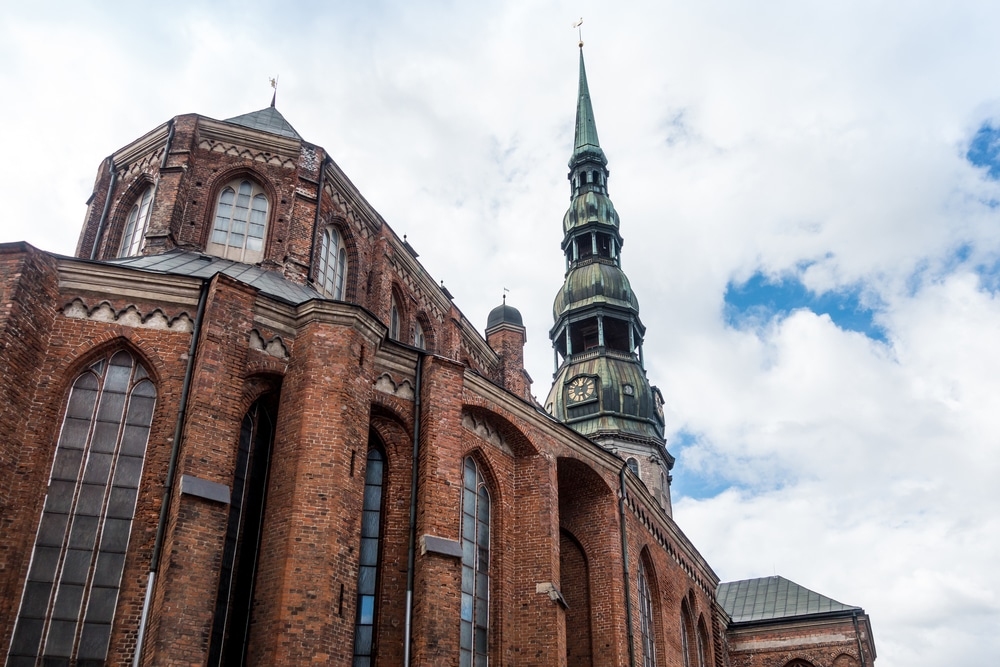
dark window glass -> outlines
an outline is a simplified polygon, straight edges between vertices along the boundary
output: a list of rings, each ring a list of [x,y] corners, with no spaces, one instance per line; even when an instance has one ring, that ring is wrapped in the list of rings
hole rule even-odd
[[[223,547],[223,557],[209,649],[208,665],[243,665],[253,623],[251,618],[260,549],[277,403],[276,396],[269,393],[254,403],[241,422],[226,535]]]
[[[655,667],[656,661],[654,635],[654,602],[647,579],[645,564],[640,559],[638,577],[638,587],[641,635],[643,651],[643,667]]]
[[[363,504],[362,529],[357,592],[357,616],[355,628],[354,656],[353,667],[360,667],[371,664],[375,654],[375,642],[376,600],[378,577],[378,568],[381,534],[382,501],[384,458],[382,452],[370,444],[366,465]]]
[[[464,465],[463,477],[462,534],[462,570],[460,663],[472,667],[486,666],[488,657],[489,604],[490,528],[491,500],[482,475],[474,459],[467,456]]]
[[[34,663],[39,656],[44,666],[103,664],[106,659],[111,626],[120,587],[124,557],[119,553],[126,549],[134,511],[136,492],[155,402],[155,390],[146,373],[129,353],[122,351],[91,365],[76,380],[70,392],[52,466],[45,504],[35,542],[29,579],[25,586],[7,664]],[[134,481],[131,488],[111,491],[109,481],[114,477]],[[81,624],[84,611],[101,616],[101,624]],[[121,454],[126,441],[123,423],[126,412],[132,425],[127,431],[128,457]],[[79,631],[80,645],[74,649]]]

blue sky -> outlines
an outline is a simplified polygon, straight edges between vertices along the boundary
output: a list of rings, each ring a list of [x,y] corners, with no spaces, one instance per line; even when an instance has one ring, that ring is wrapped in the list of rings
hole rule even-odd
[[[609,192],[621,217],[622,263],[641,304],[648,376],[665,394],[670,451],[679,458],[674,475],[675,520],[725,580],[777,573],[871,613],[881,667],[991,666],[1000,650],[1000,545],[999,358],[995,343],[1000,326],[1000,86],[994,70],[1000,59],[1000,2],[913,3],[709,0],[701,3],[504,0],[487,5],[444,3],[192,3],[116,5],[57,2],[7,6],[0,28],[0,84],[13,102],[1,106],[5,216],[0,237],[72,255],[98,164],[112,152],[177,114],[195,112],[221,119],[262,108],[270,101],[269,77],[280,75],[278,108],[307,140],[322,145],[399,235],[405,234],[434,278],[444,281],[467,318],[482,327],[506,286],[528,329],[526,362],[537,396],[546,395],[552,373],[551,304],[562,282],[561,220],[569,201],[566,161],[571,149],[577,76],[576,19],[583,15],[589,81],[600,138],[611,169]]]

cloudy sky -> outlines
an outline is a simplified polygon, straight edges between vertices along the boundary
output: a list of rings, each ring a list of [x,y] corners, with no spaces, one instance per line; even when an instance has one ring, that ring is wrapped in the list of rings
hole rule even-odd
[[[778,573],[871,614],[881,667],[996,664],[1000,622],[1000,389],[1000,157],[1000,4],[989,0],[913,1],[714,0],[629,2],[612,10],[608,2],[392,2],[208,3],[17,3],[6,1],[0,26],[0,148],[0,186],[5,204],[0,240],[25,240],[44,249],[71,255],[99,163],[107,154],[175,115],[192,111],[222,120],[269,104],[268,76],[279,75],[278,108],[306,139],[325,147],[400,236],[406,234],[430,272],[447,285],[470,320],[481,326],[506,287],[528,326],[528,365],[540,400],[551,382],[551,302],[562,281],[561,219],[569,200],[566,162],[571,151],[577,76],[576,18],[583,16],[589,79],[601,141],[611,163],[610,192],[622,219],[623,263],[642,306],[649,377],[667,397],[669,446],[678,459],[675,471],[675,516],[725,581]]]

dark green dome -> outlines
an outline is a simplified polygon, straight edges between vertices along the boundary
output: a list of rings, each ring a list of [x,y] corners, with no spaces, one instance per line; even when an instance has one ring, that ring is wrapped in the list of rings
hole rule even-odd
[[[610,198],[605,194],[593,191],[588,191],[574,197],[564,217],[563,226],[565,234],[576,228],[592,222],[611,226],[617,230],[619,226],[619,217]]]
[[[566,310],[592,304],[608,304],[630,309],[637,313],[639,309],[638,301],[631,289],[628,279],[623,271],[615,265],[596,260],[572,269],[567,275],[562,288],[556,295],[553,306],[554,319],[558,321]]]
[[[523,327],[522,317],[519,311],[515,308],[504,303],[491,311],[488,316],[486,330],[488,331],[493,328],[502,324],[511,324],[519,327]]]

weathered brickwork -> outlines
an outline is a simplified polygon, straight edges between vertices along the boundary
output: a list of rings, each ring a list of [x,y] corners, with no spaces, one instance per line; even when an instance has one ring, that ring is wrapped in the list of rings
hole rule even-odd
[[[356,650],[369,651],[377,665],[401,665],[407,652],[414,665],[458,665],[462,638],[463,466],[472,457],[490,494],[487,656],[495,665],[612,665],[643,664],[637,575],[642,568],[650,591],[657,666],[700,666],[696,637],[702,636],[707,666],[780,667],[793,658],[839,667],[858,664],[857,646],[818,639],[848,632],[842,623],[746,628],[727,634],[729,619],[715,598],[718,578],[647,487],[617,456],[540,412],[522,363],[525,329],[505,321],[482,337],[417,261],[416,253],[388,227],[320,146],[248,127],[188,114],[174,118],[114,154],[100,166],[75,259],[59,258],[21,243],[0,245],[0,520],[0,651],[7,659],[71,385],[89,363],[125,349],[144,367],[156,389],[156,404],[105,664],[131,666],[139,649],[142,665],[204,665],[221,640],[215,624],[232,603],[221,583],[235,561],[251,563],[245,665],[351,665]],[[149,188],[155,188],[141,253],[151,256],[178,250],[206,256],[221,191],[239,178],[251,180],[269,200],[260,266],[284,286],[324,288],[318,281],[320,237],[329,226],[336,229],[347,255],[342,299],[306,298],[297,302],[232,274],[156,273],[116,264],[132,208]],[[240,450],[241,426],[254,405],[266,404],[276,414],[266,474],[252,491],[262,499],[259,550],[244,536],[227,552],[226,537],[249,520],[238,512],[248,449]],[[369,448],[384,456],[374,603],[369,610],[359,603],[362,537],[371,538],[364,509]],[[357,650],[358,622],[373,627],[371,643]],[[688,610],[688,655],[683,655],[682,608]],[[158,562],[152,560],[158,534],[163,539]],[[415,491],[414,540],[409,528]]]

